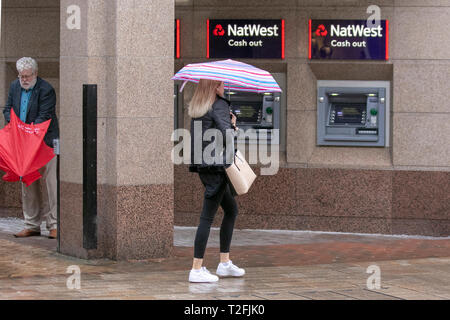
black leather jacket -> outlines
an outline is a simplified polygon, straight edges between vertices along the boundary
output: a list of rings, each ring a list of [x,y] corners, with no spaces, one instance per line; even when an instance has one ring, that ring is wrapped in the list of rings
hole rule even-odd
[[[230,115],[230,101],[217,95],[217,98],[212,107],[204,116],[192,119],[190,132],[191,136],[191,164],[188,171],[195,172],[224,172],[224,168],[228,166],[232,163],[234,154],[234,137],[236,133],[232,127]],[[223,154],[216,155],[215,150],[220,151],[220,146],[216,144],[214,135],[210,141],[206,140],[204,136],[208,129],[215,129],[219,130],[223,138]],[[198,136],[196,137],[195,133],[196,127]],[[199,144],[201,139],[201,153]],[[207,159],[203,155],[208,155]],[[227,139],[228,141],[228,149],[227,146]],[[217,148],[214,150],[213,146]]]

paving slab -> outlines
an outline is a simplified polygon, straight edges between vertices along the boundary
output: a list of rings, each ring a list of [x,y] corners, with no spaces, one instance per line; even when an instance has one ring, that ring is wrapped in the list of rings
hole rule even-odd
[[[20,219],[0,219],[0,299],[39,299],[172,300],[397,300],[450,300],[450,238],[375,235],[255,230],[235,230],[231,254],[234,263],[246,269],[246,275],[241,278],[221,279],[216,284],[192,284],[187,281],[192,259],[195,228],[175,227],[174,248],[172,257],[160,259],[138,261],[84,260],[62,255],[56,252],[56,240],[49,239],[44,236],[21,239],[14,238],[13,233],[21,229],[23,225]],[[218,230],[213,228],[205,258],[205,266],[214,274],[218,261]],[[67,268],[74,265],[80,268],[80,289],[71,289],[67,282],[72,273],[67,273]],[[380,269],[380,289],[368,288],[367,281],[372,274],[366,271],[374,266]]]

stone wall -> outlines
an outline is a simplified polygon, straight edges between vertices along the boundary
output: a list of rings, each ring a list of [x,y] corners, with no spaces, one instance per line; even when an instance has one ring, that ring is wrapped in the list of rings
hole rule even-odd
[[[286,33],[286,58],[282,60],[243,60],[272,72],[286,72],[287,93],[286,123],[280,134],[286,136],[286,151],[280,154],[282,168],[276,176],[260,176],[249,194],[238,199],[241,212],[237,225],[244,228],[290,229],[399,234],[450,235],[450,202],[444,186],[448,185],[450,166],[450,146],[447,142],[450,138],[450,99],[447,84],[450,79],[450,33],[441,31],[450,28],[450,3],[443,1],[368,1],[360,0],[338,1],[177,1],[176,16],[181,21],[181,37],[182,59],[176,61],[175,72],[187,63],[205,61],[206,43],[205,28],[207,19],[246,19],[285,19]],[[390,146],[386,148],[348,147],[324,147],[316,145],[316,80],[376,80],[391,81]],[[366,8],[372,4],[380,5],[382,18],[390,21],[390,61],[308,61],[308,19],[367,19]],[[175,224],[197,225],[201,206],[202,187],[194,174],[188,173],[186,167],[182,166],[175,169]],[[185,103],[191,98],[191,89],[184,94]]]

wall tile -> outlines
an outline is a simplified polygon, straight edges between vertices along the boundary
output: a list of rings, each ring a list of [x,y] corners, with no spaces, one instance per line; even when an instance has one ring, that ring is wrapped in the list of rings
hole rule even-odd
[[[394,114],[393,126],[393,161],[394,165],[412,165],[425,167],[432,166],[450,167],[450,148],[442,141],[448,141],[450,134],[450,114],[437,114],[415,113],[408,114],[404,113]]]
[[[450,7],[395,7],[395,19],[392,26],[392,31],[394,39],[392,56],[396,59],[450,59],[450,35],[442,30],[450,29]]]

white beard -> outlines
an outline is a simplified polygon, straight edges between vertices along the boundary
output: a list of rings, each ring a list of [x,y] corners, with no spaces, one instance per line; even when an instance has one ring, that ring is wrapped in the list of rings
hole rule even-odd
[[[31,88],[35,86],[33,85],[35,85],[37,81],[37,76],[35,79],[30,82],[29,83],[29,84],[25,86],[25,84],[24,86],[21,79],[20,81],[21,87],[26,90],[27,90]]]

